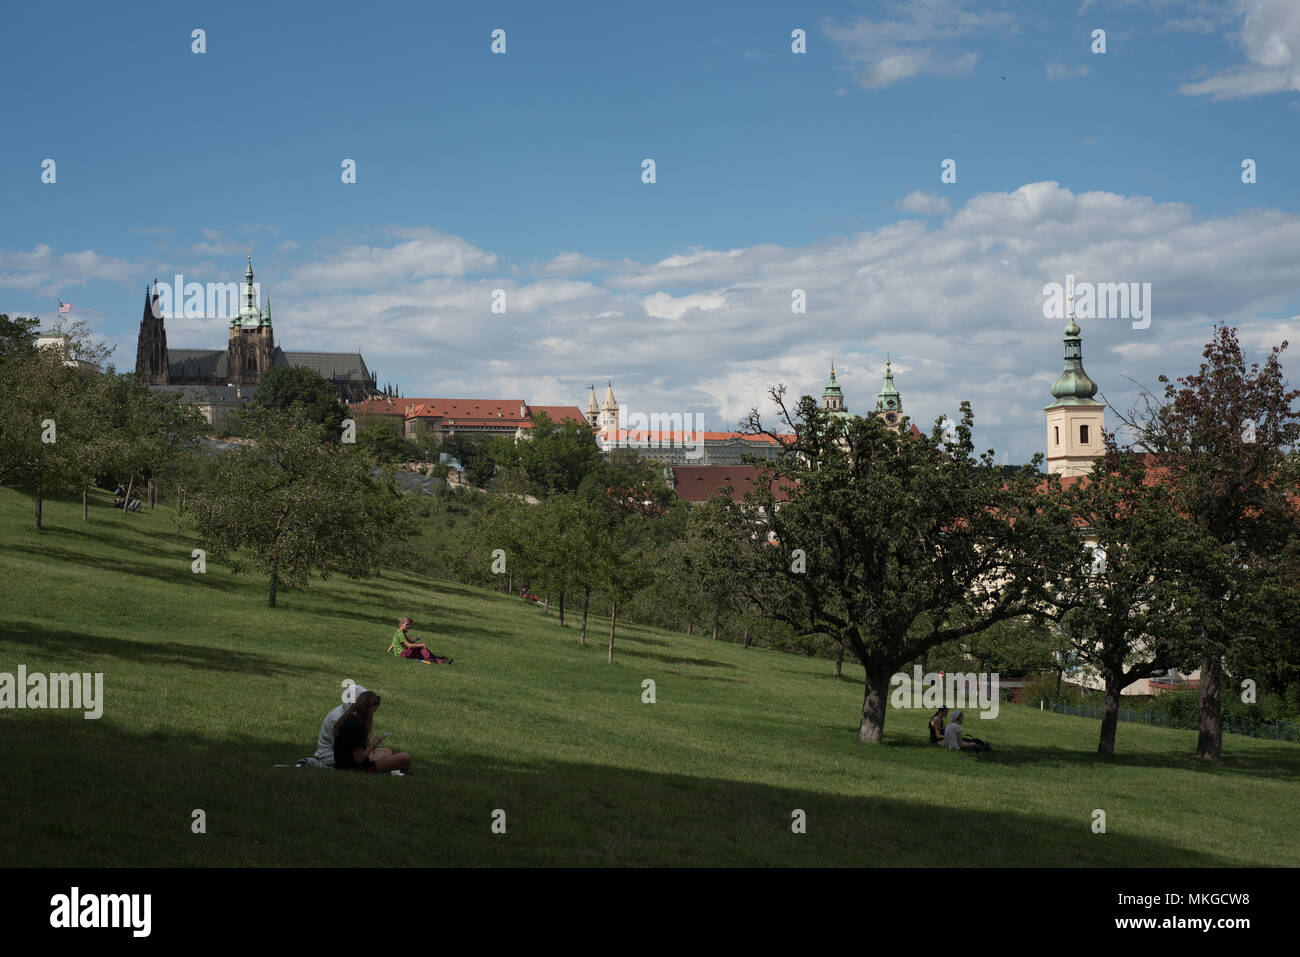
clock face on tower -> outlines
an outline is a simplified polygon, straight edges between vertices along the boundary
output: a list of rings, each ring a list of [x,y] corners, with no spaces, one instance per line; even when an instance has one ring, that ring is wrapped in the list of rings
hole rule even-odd
[[[884,417],[886,422],[890,425],[895,425],[898,417],[896,413],[892,412],[888,412]]]
[[[886,403],[887,407],[891,409],[895,407],[896,403],[894,399],[889,399]]]

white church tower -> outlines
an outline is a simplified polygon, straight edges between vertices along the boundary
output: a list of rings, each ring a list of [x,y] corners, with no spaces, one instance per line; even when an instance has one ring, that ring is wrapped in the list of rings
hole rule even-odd
[[[1081,356],[1080,328],[1074,320],[1071,307],[1071,318],[1065,329],[1065,368],[1051,389],[1055,401],[1045,408],[1047,423],[1047,460],[1049,473],[1070,477],[1090,473],[1094,461],[1103,454],[1104,404],[1094,399],[1099,387],[1084,371]]]

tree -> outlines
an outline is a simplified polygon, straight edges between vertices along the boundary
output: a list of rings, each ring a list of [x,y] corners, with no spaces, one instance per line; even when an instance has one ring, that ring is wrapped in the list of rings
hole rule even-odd
[[[1184,584],[1198,593],[1203,610],[1194,639],[1187,644],[1187,657],[1200,662],[1201,676],[1199,759],[1218,760],[1222,746],[1220,697],[1224,660],[1240,642],[1277,625],[1277,611],[1265,605],[1261,584],[1276,572],[1277,563],[1300,528],[1294,496],[1298,486],[1295,451],[1300,434],[1300,415],[1294,405],[1300,390],[1287,390],[1280,359],[1287,342],[1273,348],[1262,365],[1256,361],[1248,369],[1234,329],[1217,325],[1198,372],[1172,382],[1163,375],[1164,399],[1145,393],[1144,409],[1123,420],[1134,433],[1134,446],[1152,455],[1151,467],[1178,491],[1179,507],[1219,549],[1222,561],[1205,567],[1200,578],[1188,578]]]
[[[756,519],[757,531],[749,550],[751,569],[741,576],[750,597],[803,635],[825,634],[852,653],[866,671],[858,741],[877,742],[882,738],[891,674],[932,647],[979,633],[995,623],[1033,613],[1043,593],[1043,572],[1039,560],[1050,546],[1051,516],[1044,513],[1036,490],[1040,458],[1005,480],[991,450],[975,459],[972,439],[973,413],[964,401],[955,435],[945,438],[938,422],[929,436],[893,432],[875,417],[844,420],[821,410],[810,396],[803,396],[794,411],[788,410],[783,385],[770,390],[784,425],[796,434],[776,462],[764,467],[744,506]],[[783,441],[763,427],[756,408],[750,415],[746,431]],[[777,509],[777,484],[786,488],[788,499]]]
[[[358,578],[370,572],[386,540],[397,532],[405,506],[393,482],[372,479],[368,459],[353,446],[322,442],[324,427],[308,419],[304,409],[287,412],[262,411],[250,417],[256,444],[227,452],[219,461],[209,482],[191,497],[192,507],[181,517],[196,530],[199,543],[213,560],[229,560],[236,574],[253,564],[269,576],[269,606],[275,607],[280,587],[302,587],[314,571],[324,578],[334,571]]]
[[[254,403],[259,408],[287,411],[299,406],[307,419],[320,425],[331,435],[339,433],[346,414],[338,400],[336,391],[329,381],[313,369],[302,366],[275,366],[262,374]]]
[[[386,416],[364,416],[357,419],[356,444],[371,461],[378,465],[397,464],[414,460],[422,455],[421,449],[405,437],[402,421]]]
[[[1097,672],[1104,686],[1104,700],[1098,754],[1114,755],[1120,700],[1123,689],[1139,679],[1150,678],[1168,669],[1177,657],[1178,637],[1189,632],[1201,608],[1184,584],[1188,577],[1202,575],[1214,558],[1213,542],[1207,542],[1195,524],[1179,511],[1176,490],[1148,473],[1143,457],[1119,449],[1109,434],[1106,454],[1096,462],[1090,475],[1072,482],[1062,501],[1075,523],[1051,569],[1052,585],[1048,600],[1076,659]]]
[[[93,420],[87,415],[84,398],[94,386],[95,373],[67,363],[60,349],[16,349],[0,357],[0,381],[5,382],[0,394],[0,481],[30,487],[33,498],[33,520],[35,529],[43,528],[43,502],[46,495],[70,492],[79,488],[86,449],[96,437]]]
[[[0,359],[19,353],[29,354],[35,351],[36,336],[40,323],[39,318],[16,317],[12,319],[6,314],[0,313]]]
[[[518,462],[528,480],[531,490],[541,498],[551,494],[576,492],[586,476],[599,468],[602,460],[593,432],[585,422],[572,422],[552,423],[544,411],[533,419],[533,426],[517,445]]]

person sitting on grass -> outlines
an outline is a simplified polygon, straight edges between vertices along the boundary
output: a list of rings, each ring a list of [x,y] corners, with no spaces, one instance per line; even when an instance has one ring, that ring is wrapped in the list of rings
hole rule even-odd
[[[933,745],[943,743],[944,739],[946,722],[949,709],[946,707],[940,707],[930,719],[929,724],[930,743]]]
[[[408,617],[403,617],[398,620],[398,629],[394,635],[388,650],[392,653],[401,657],[422,660],[425,664],[440,663],[452,664],[452,658],[434,655],[423,642],[416,641],[414,636],[408,633],[414,622]]]
[[[329,712],[323,720],[318,737],[318,746],[314,756],[322,765],[332,766],[334,761],[335,728],[338,722],[350,708],[351,703],[346,701]],[[354,684],[353,688],[356,695],[366,692],[366,688],[359,684]]]
[[[395,753],[389,749],[379,748],[378,744],[388,735],[382,735],[372,741],[374,712],[379,707],[381,699],[376,693],[367,691],[360,694],[335,726],[334,763],[336,769],[347,770],[358,770],[370,773],[409,770],[411,763],[411,755],[405,752]]]
[[[952,714],[952,720],[946,727],[944,731],[944,744],[948,749],[975,752],[991,750],[989,746],[979,739],[971,738],[963,736],[962,724],[964,715],[962,711],[957,711]]]

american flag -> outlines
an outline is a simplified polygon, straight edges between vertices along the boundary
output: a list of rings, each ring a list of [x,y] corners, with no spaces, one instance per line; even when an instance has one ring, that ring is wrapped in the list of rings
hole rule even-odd
[[[65,303],[60,300],[58,302],[58,314],[63,315],[69,313],[72,307],[70,303]]]

